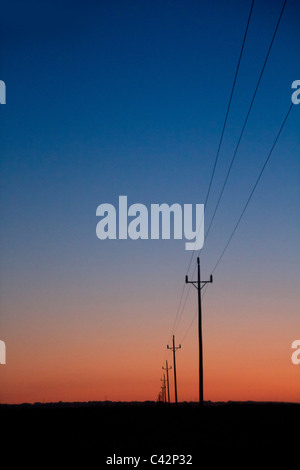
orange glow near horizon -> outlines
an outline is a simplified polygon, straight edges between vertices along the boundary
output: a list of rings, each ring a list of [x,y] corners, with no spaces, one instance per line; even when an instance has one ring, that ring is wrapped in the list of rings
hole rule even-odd
[[[32,318],[7,344],[7,364],[1,367],[1,403],[97,401],[134,401],[157,400],[165,359],[172,365],[172,352],[162,349],[167,340],[159,333],[162,319],[157,318],[150,320],[150,310],[137,322],[135,331],[133,325],[137,318],[133,313],[130,320],[119,317],[119,323],[91,325],[74,322],[68,327],[61,321],[58,329],[51,320]],[[203,323],[204,331],[204,399],[212,401],[275,401],[300,402],[300,367],[291,363],[291,344],[294,339],[291,335],[289,325],[284,329],[279,320],[272,323],[272,327],[265,321],[255,324],[245,315],[238,321],[234,316],[217,325],[207,314]],[[198,401],[198,356],[197,327],[195,322],[181,349],[176,353],[177,363],[178,395],[179,401]],[[170,399],[174,400],[173,375],[170,371]]]

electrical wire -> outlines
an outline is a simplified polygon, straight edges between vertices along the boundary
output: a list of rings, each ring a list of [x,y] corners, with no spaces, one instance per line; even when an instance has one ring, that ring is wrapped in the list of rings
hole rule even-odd
[[[234,153],[222,187],[219,197],[206,233],[205,238],[207,241],[208,234],[212,225],[222,197],[238,150],[240,145],[249,116],[252,109],[255,98],[270,54],[286,4],[286,0],[284,2],[268,49],[260,74],[251,100],[250,104]],[[205,203],[206,206],[217,162],[223,138],[233,93],[239,67],[249,25],[253,7],[253,1],[250,11],[246,29],[242,46],[237,68],[233,85],[228,106],[220,140],[217,153],[214,167],[209,186],[209,188]],[[187,298],[186,298],[179,314],[179,308],[178,308],[174,325],[173,332],[175,332],[178,326],[183,313]],[[194,254],[193,251],[190,261],[187,274],[188,274]],[[195,265],[193,273],[194,274],[196,266]],[[229,244],[231,240],[227,243]]]
[[[269,48],[260,74],[253,96],[245,119],[238,141],[227,173],[214,211],[209,225],[206,234],[205,239],[207,239],[209,233],[217,211],[223,194],[234,162],[237,152],[239,148],[246,125],[254,102],[261,80],[273,45],[277,32],[286,4],[286,0],[285,0],[275,29],[273,34]]]
[[[293,102],[289,108],[274,141],[270,150],[266,158],[258,176],[254,185],[247,200],[241,213],[232,231],[230,236],[215,265],[211,272],[214,273],[222,259],[236,231],[243,217],[250,202],[257,187],[265,169],[269,161],[278,140],[287,120],[293,106]],[[197,311],[196,311],[182,339],[181,344],[182,344],[189,332],[194,322],[196,317]],[[206,288],[203,294],[202,300],[205,294]]]
[[[275,146],[282,131],[293,106],[293,102],[290,106],[288,111],[284,119],[278,132],[274,142],[268,155],[263,165],[255,183],[250,194],[242,211],[232,232],[212,271],[213,274],[216,269],[224,255],[237,229],[243,217],[255,191],[261,178],[264,171],[271,156]]]
[[[236,69],[229,100],[224,121],[220,138],[216,155],[212,172],[204,205],[206,207],[209,197],[213,181],[218,160],[226,126],[233,95],[236,83],[245,44],[253,9],[254,4],[254,0],[252,0],[250,11],[249,13],[245,31]],[[170,339],[178,326],[181,317],[185,307],[188,293],[183,304],[183,306],[180,311],[180,309],[186,285],[184,282],[182,289],[178,306],[173,327],[171,331]],[[193,250],[186,273],[188,276],[192,262],[194,254]],[[200,224],[199,232],[203,222],[203,217]],[[188,291],[189,294],[189,288]]]

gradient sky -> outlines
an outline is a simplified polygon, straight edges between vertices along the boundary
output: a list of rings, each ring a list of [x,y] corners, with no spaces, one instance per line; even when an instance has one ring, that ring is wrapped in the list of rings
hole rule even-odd
[[[163,362],[173,358],[167,350],[191,253],[184,250],[184,240],[99,240],[96,236],[96,207],[105,202],[117,205],[119,195],[128,195],[128,203],[204,203],[206,196],[250,7],[251,1],[94,1],[8,1],[1,2],[0,29],[0,79],[6,82],[8,103],[0,108],[1,194],[1,242],[0,338],[7,346],[7,364],[0,366],[0,402],[9,403],[44,401],[129,400],[154,400],[158,395]],[[300,401],[300,366],[291,364],[292,342],[300,337],[299,296],[299,144],[300,106],[294,106],[248,209],[203,298],[205,400],[253,400]],[[201,254],[203,277],[208,278],[241,212],[290,105],[293,81],[299,79],[300,1],[288,0],[221,205]],[[210,197],[205,212],[205,224],[209,221],[234,150],[283,4],[279,1],[256,0]],[[175,335],[182,348],[177,354],[178,400],[194,400],[198,398],[197,325],[196,320],[186,334],[197,307],[196,289],[192,288]]]

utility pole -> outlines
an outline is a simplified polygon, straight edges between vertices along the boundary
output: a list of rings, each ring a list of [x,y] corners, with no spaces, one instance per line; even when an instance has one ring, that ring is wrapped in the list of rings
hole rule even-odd
[[[163,370],[166,370],[167,382],[168,399],[168,403],[170,403],[170,397],[169,380],[169,376],[168,371],[172,369],[172,366],[168,367],[168,362],[166,359],[166,367],[161,366]]]
[[[190,283],[194,285],[198,291],[198,327],[199,349],[199,400],[200,406],[203,406],[203,355],[202,332],[202,316],[201,293],[201,289],[208,283],[213,283],[213,277],[214,276],[210,275],[210,281],[201,281],[200,264],[200,260],[197,256],[197,264],[198,272],[197,281],[189,281],[186,274],[186,283]]]
[[[171,347],[168,345],[167,344],[167,348],[173,351],[173,359],[174,377],[175,397],[175,402],[177,405],[177,386],[176,369],[176,359],[175,354],[177,350],[181,348],[181,347],[180,343],[178,347],[175,347],[175,337],[173,334],[173,347]]]
[[[165,404],[166,402],[166,386],[165,373],[163,376],[163,379],[160,379],[162,382],[161,388],[162,392],[161,391],[162,395],[162,400]]]

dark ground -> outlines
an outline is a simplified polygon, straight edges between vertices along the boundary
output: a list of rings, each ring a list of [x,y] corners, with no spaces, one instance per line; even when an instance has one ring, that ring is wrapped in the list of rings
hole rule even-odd
[[[124,403],[100,402],[98,403],[70,403],[23,405],[0,405],[1,441],[1,456],[8,455],[12,468],[14,461],[21,458],[22,462],[32,464],[36,461],[40,462],[37,468],[44,468],[45,459],[57,459],[58,465],[50,468],[66,468],[61,465],[63,459],[69,461],[85,462],[84,468],[113,468],[105,464],[107,456],[141,456],[141,460],[150,458],[151,454],[191,454],[193,466],[181,465],[182,468],[208,468],[215,463],[231,463],[235,460],[239,463],[238,468],[261,468],[262,458],[268,463],[267,468],[271,468],[270,464],[278,459],[298,454],[298,459],[292,462],[300,464],[300,404],[268,403],[206,403],[201,410],[197,404],[183,402],[176,407],[151,402],[139,403]],[[149,468],[149,464],[141,462],[137,468]],[[155,469],[163,466],[159,464],[150,466]],[[209,461],[202,465],[203,459],[208,457]],[[279,467],[287,468],[287,464]]]

